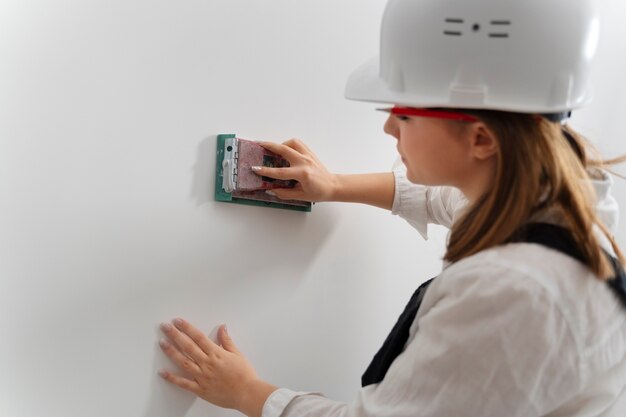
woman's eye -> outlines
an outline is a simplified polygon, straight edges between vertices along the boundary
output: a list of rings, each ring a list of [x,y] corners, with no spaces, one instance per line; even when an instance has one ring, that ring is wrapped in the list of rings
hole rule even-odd
[[[409,118],[408,116],[398,115],[397,114],[397,118],[402,121],[406,121],[410,119]]]

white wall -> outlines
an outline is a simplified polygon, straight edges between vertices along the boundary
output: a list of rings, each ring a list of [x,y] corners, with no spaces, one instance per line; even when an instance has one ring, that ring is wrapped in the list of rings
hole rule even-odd
[[[281,141],[297,136],[309,144],[332,171],[348,173],[386,171],[395,160],[394,143],[381,130],[386,116],[373,111],[374,105],[346,101],[343,97],[344,82],[351,70],[377,52],[382,0],[253,1],[77,0],[4,0],[0,7],[0,417],[231,416],[237,412],[218,409],[162,381],[155,372],[170,365],[158,347],[158,323],[182,315],[209,333],[222,322],[265,380],[291,389],[319,391],[334,399],[350,401],[360,386],[360,376],[418,284],[439,271],[445,231],[433,227],[427,243],[403,221],[379,209],[355,205],[317,204],[309,214],[213,202],[215,138],[218,133],[235,133],[245,138]],[[618,82],[626,67],[620,43],[625,5],[615,0],[603,2],[608,16],[600,49],[596,101],[573,120],[609,154],[626,151],[619,118],[626,107],[624,83]],[[615,194],[626,217],[626,181],[616,180]],[[626,245],[624,226],[617,237]]]

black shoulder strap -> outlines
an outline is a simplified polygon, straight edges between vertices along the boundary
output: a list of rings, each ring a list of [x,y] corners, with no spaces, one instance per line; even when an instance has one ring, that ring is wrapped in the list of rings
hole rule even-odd
[[[435,278],[432,278],[418,287],[414,293],[394,326],[362,377],[362,386],[364,387],[371,384],[380,382],[384,377],[395,358],[402,353],[405,344],[409,336],[409,331],[428,287]]]
[[[563,253],[584,263],[584,259],[581,253],[577,248],[568,230],[562,227],[556,225],[545,223],[530,223],[520,228],[509,240],[509,242],[523,242],[540,244]]]
[[[432,278],[424,283],[415,291],[397,322],[365,372],[362,377],[362,387],[382,381],[392,363],[402,352],[409,336],[409,332],[428,287],[435,278]],[[582,256],[569,232],[561,227],[545,223],[534,223],[521,227],[509,242],[526,242],[540,244],[570,256],[584,263]],[[606,253],[610,260],[615,272],[615,277],[607,282],[626,308],[626,274],[618,260]]]
[[[537,243],[558,251],[576,259],[585,264],[585,260],[576,246],[575,242],[569,231],[561,226],[545,223],[530,223],[519,229],[516,234],[512,237],[511,242],[520,242]],[[614,275],[607,283],[626,309],[626,274],[620,261],[604,250],[603,251],[609,260],[614,271]]]

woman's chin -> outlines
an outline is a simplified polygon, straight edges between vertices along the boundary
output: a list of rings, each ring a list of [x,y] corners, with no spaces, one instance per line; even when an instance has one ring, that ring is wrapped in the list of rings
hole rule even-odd
[[[418,176],[417,176],[409,170],[407,170],[407,175],[406,173],[407,178],[411,183],[418,184],[422,184]]]

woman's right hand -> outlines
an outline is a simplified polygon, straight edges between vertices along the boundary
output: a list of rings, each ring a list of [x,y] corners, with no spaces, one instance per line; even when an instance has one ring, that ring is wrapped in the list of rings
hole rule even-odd
[[[282,144],[267,142],[258,142],[266,149],[280,155],[289,162],[290,167],[280,168],[261,167],[253,170],[256,174],[280,180],[296,180],[297,183],[294,188],[278,188],[270,190],[279,198],[308,201],[313,202],[332,201],[338,185],[337,176],[329,172],[312,151],[301,141],[297,139],[290,139]]]

